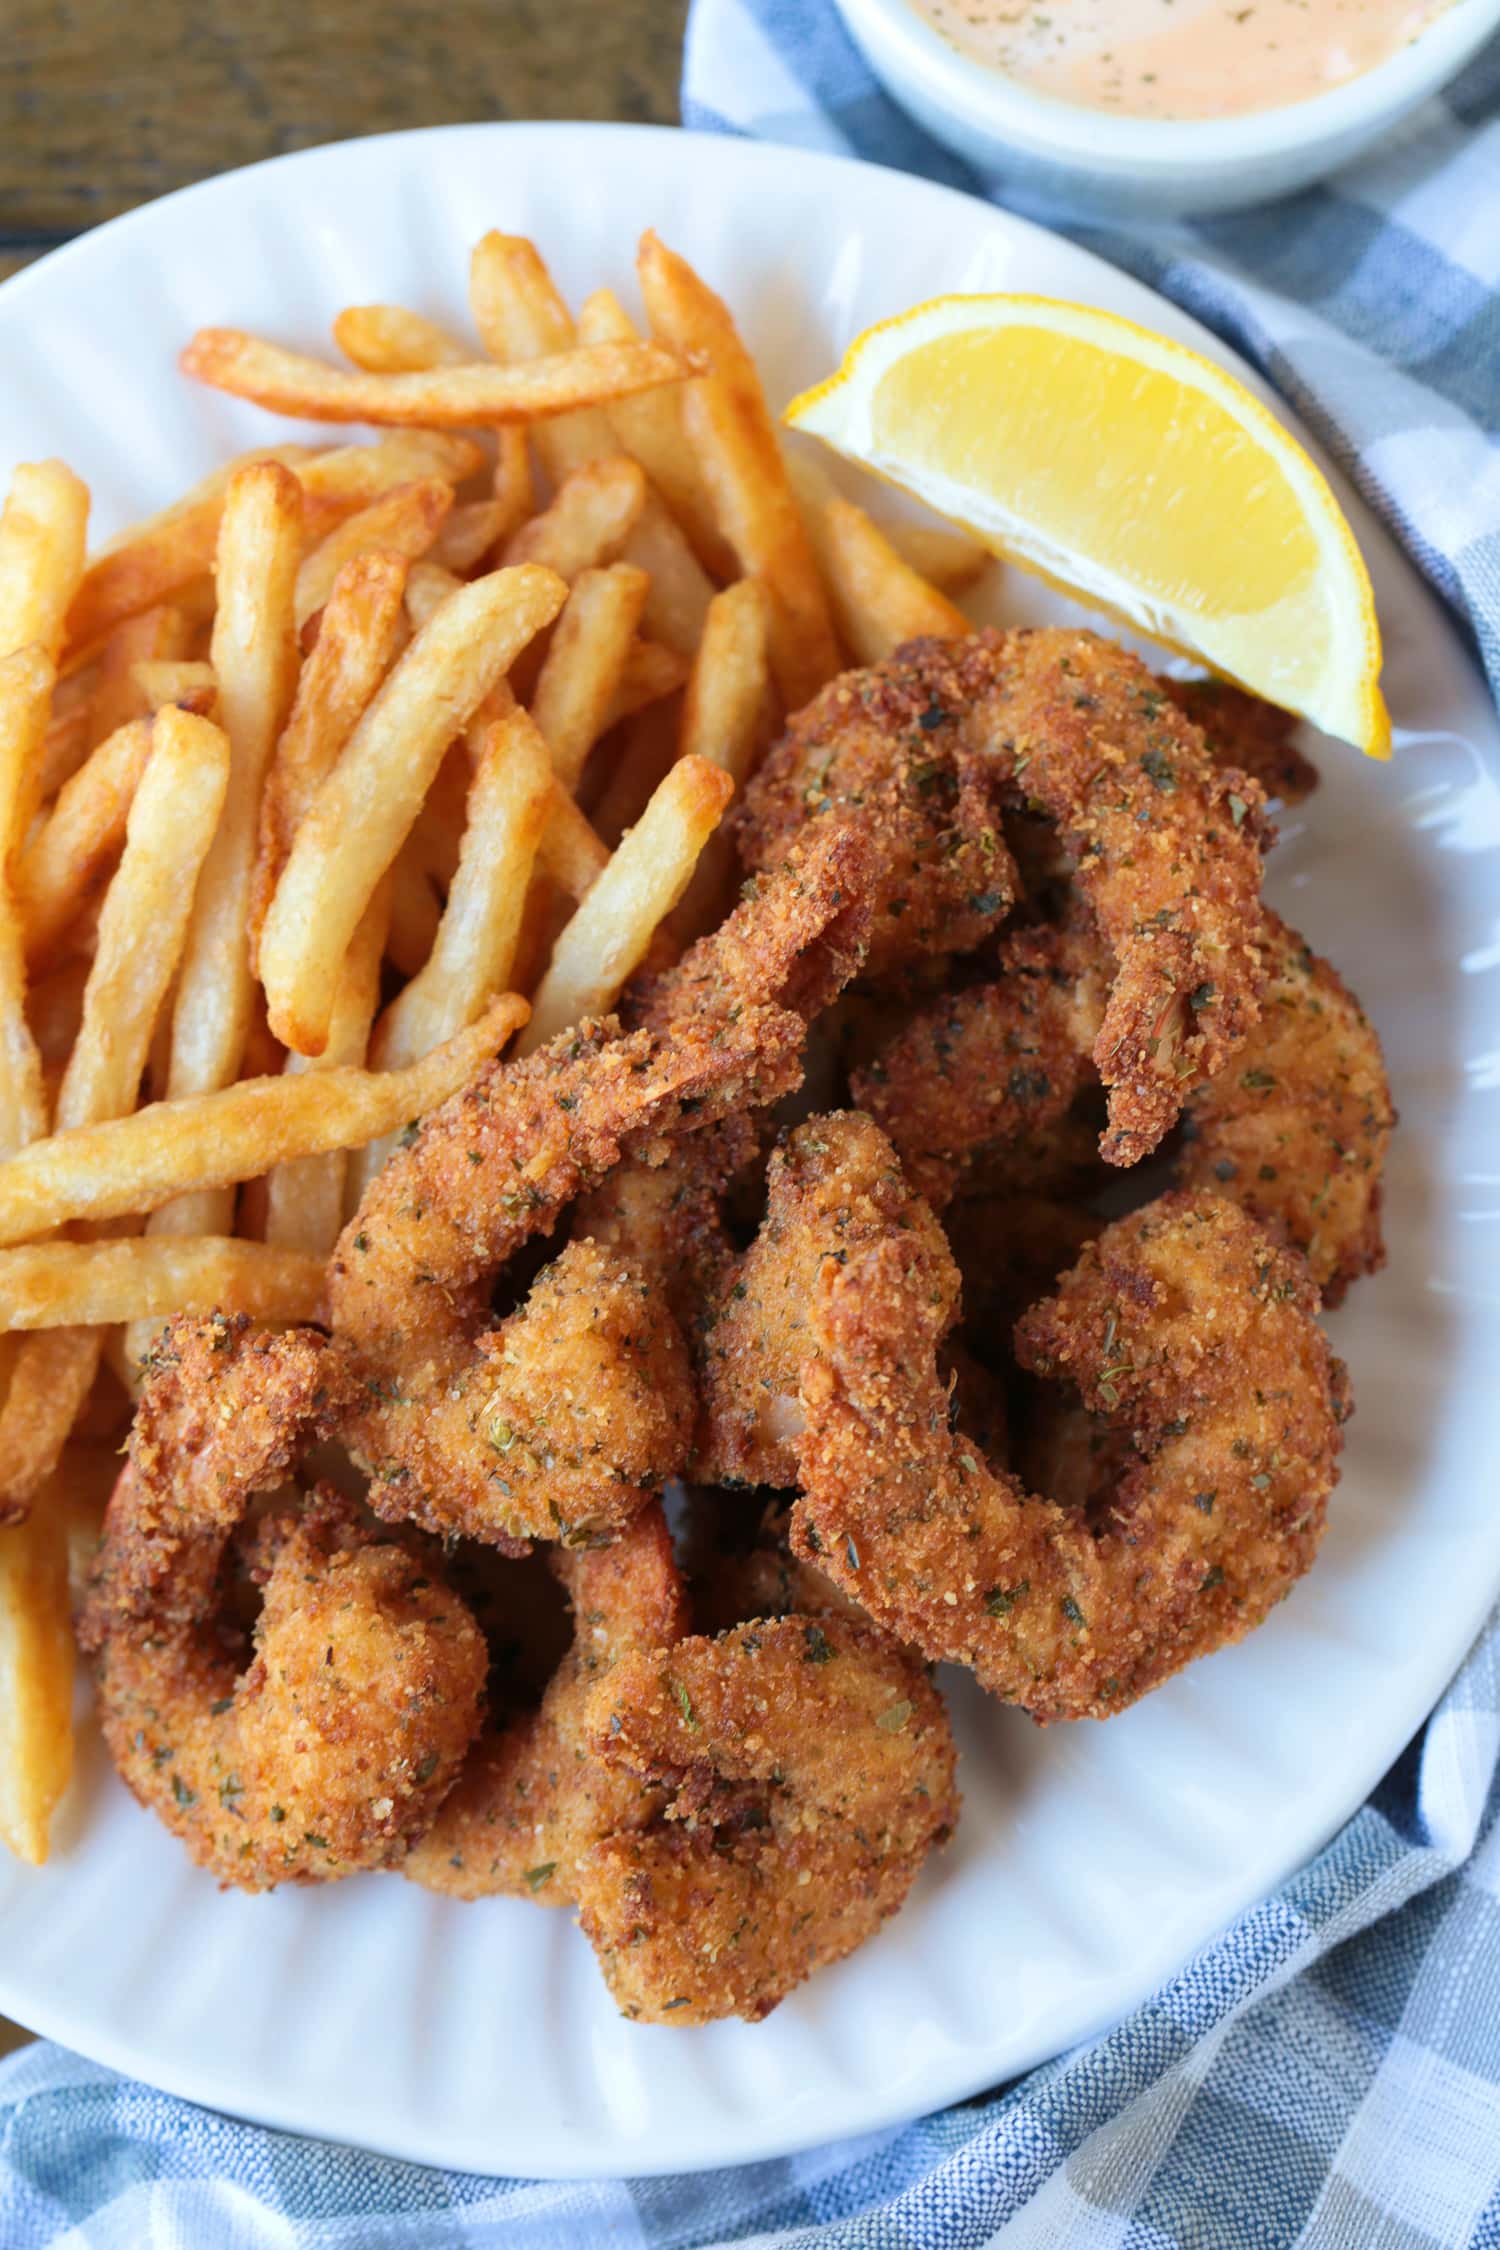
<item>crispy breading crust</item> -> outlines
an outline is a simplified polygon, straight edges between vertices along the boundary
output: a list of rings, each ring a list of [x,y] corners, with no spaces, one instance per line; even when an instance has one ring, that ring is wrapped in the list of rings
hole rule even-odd
[[[928,1208],[909,1189],[889,1140],[865,1115],[848,1111],[811,1119],[791,1133],[773,1154],[769,1171],[767,1213],[754,1243],[730,1270],[705,1325],[700,1346],[701,1414],[691,1473],[698,1482],[791,1488],[797,1481],[796,1441],[802,1420],[798,1391],[804,1362],[816,1347],[811,1324],[822,1272],[830,1262],[841,1264],[893,1227],[912,1229],[914,1252],[925,1255],[932,1270],[950,1274],[954,1300],[958,1277],[944,1262],[943,1238]]]
[[[522,1306],[496,1328],[483,1332],[444,1385],[427,1384],[405,1427],[403,1453],[371,1486],[370,1505],[389,1520],[413,1520],[434,1533],[488,1538],[503,1546],[534,1539],[591,1540],[621,1529],[687,1458],[696,1405],[689,1354],[666,1298],[627,1259],[591,1241],[574,1241],[538,1273]],[[362,1404],[349,1427],[363,1433],[370,1419]],[[388,1410],[404,1404],[404,1384],[398,1398],[378,1393]]]
[[[553,1226],[567,1203],[599,1182],[623,1154],[660,1162],[676,1132],[699,1130],[732,1113],[764,1106],[800,1082],[807,1012],[823,1006],[861,961],[869,917],[861,893],[868,860],[858,837],[828,829],[799,851],[640,1000],[641,1028],[624,1035],[612,1021],[583,1024],[520,1063],[494,1065],[427,1120],[417,1136],[374,1180],[330,1263],[330,1291],[336,1331],[352,1357],[364,1393],[346,1438],[376,1480],[372,1501],[382,1511],[504,1542],[516,1538],[514,1510],[495,1484],[488,1439],[441,1421],[441,1401],[468,1382],[479,1357],[488,1281],[518,1247]],[[567,1526],[577,1536],[598,1527],[590,1510]],[[438,1433],[456,1441],[436,1458]]]
[[[1292,807],[1302,802],[1318,787],[1318,771],[1291,740],[1299,721],[1294,716],[1228,682],[1212,678],[1196,681],[1161,680],[1160,684],[1184,715],[1200,729],[1216,765],[1245,772],[1259,783],[1268,797]]]
[[[109,1509],[108,1532],[81,1628],[86,1645],[95,1645],[116,1619],[192,1620],[203,1616],[211,1603],[225,1541],[255,1494],[276,1489],[306,1446],[331,1433],[352,1401],[353,1387],[344,1363],[322,1334],[306,1328],[275,1334],[252,1328],[247,1315],[179,1316],[169,1324],[146,1362],[144,1386],[129,1440],[130,1467],[121,1477]]]
[[[1346,1379],[1313,1317],[1318,1297],[1305,1266],[1234,1205],[1210,1194],[1173,1193],[1105,1229],[1050,1298],[1022,1318],[1015,1338],[1022,1367],[1076,1384],[1086,1406],[1129,1434],[1136,1462],[1117,1489],[1108,1530],[1098,1539],[1070,1512],[1030,1497],[951,1430],[934,1351],[945,1320],[942,1298],[895,1235],[826,1279],[817,1324],[821,1348],[803,1377],[802,1497],[793,1513],[793,1541],[885,1625],[927,1653],[972,1665],[985,1687],[1043,1719],[1106,1715],[1124,1707],[1196,1656],[1249,1632],[1310,1565],[1320,1538],[1347,1415]]]
[[[1111,1099],[1103,1155],[1114,1164],[1135,1163],[1161,1141],[1193,1086],[1221,1069],[1255,1021],[1262,974],[1259,949],[1261,849],[1269,834],[1260,785],[1233,769],[1216,769],[1198,729],[1188,722],[1139,659],[1089,632],[1049,629],[910,643],[885,664],[844,678],[820,698],[812,734],[795,729],[748,790],[741,835],[750,854],[783,846],[820,759],[831,755],[858,774],[913,756],[920,735],[923,766],[952,791],[986,797],[997,821],[1005,805],[1030,805],[1052,819],[1116,969],[1094,1057]],[[972,945],[933,907],[930,949]]]
[[[1385,1257],[1380,1220],[1382,1173],[1391,1135],[1397,1121],[1378,1037],[1358,1001],[1335,971],[1278,917],[1268,914],[1266,949],[1270,973],[1259,1023],[1230,1068],[1194,1094],[1187,1111],[1178,1178],[1186,1186],[1213,1187],[1240,1203],[1305,1254],[1327,1305],[1339,1303],[1353,1280],[1379,1269]]]
[[[631,1771],[599,1761],[587,1736],[586,1713],[592,1690],[610,1666],[632,1650],[668,1647],[689,1631],[687,1610],[670,1538],[659,1503],[651,1503],[610,1546],[577,1552],[553,1551],[553,1566],[568,1591],[573,1611],[573,1642],[545,1691],[539,1707],[481,1735],[434,1823],[403,1864],[403,1872],[428,1888],[467,1899],[504,1893],[559,1907],[576,1903],[579,1861],[603,1837],[635,1831],[661,1812],[665,1796]]]
[[[929,1852],[952,1832],[958,1814],[954,1748],[943,1703],[921,1666],[872,1627],[829,1615],[756,1622],[723,1635],[623,1658],[593,1691],[587,1725],[596,1756],[670,1793],[664,1817],[634,1834],[608,1839],[583,1861],[579,1883],[582,1923],[621,2011],[637,2021],[699,2023],[733,2015],[759,2021],[804,1978],[860,1946],[903,1901]]]
[[[126,1784],[221,1882],[255,1892],[285,1881],[324,1881],[392,1864],[430,1821],[458,1772],[479,1722],[486,1663],[483,1640],[464,1606],[423,1559],[362,1529],[351,1503],[325,1489],[299,1514],[272,1519],[258,1542],[265,1574],[264,1601],[249,1666],[227,1650],[214,1622],[117,1623],[104,1636],[97,1667],[97,1702],[107,1745]]]
[[[873,846],[872,928],[867,969],[878,976],[932,953],[967,952],[1003,921],[1019,895],[1016,874],[985,776],[970,764],[958,765],[934,745],[930,714],[914,702],[892,711],[879,698],[890,666],[842,674],[790,721],[787,731],[762,762],[731,822],[743,859],[751,869],[773,868],[809,823],[831,820],[856,823]]]
[[[659,1165],[628,1159],[618,1164],[574,1208],[571,1222],[574,1239],[589,1239],[623,1257],[665,1298],[684,1336],[694,1345],[708,1306],[716,1301],[736,1253],[723,1216],[723,1199],[732,1179],[758,1158],[761,1139],[758,1118],[735,1116],[673,1143]]]
[[[939,1211],[960,1191],[971,1170],[1002,1164],[1012,1146],[1050,1135],[1086,1083],[1097,1082],[1092,1057],[1107,998],[1107,969],[1098,939],[1090,931],[1039,926],[1006,934],[999,943],[996,978],[946,994],[915,1009],[899,1032],[851,1075],[851,1097],[889,1134],[911,1184]]]

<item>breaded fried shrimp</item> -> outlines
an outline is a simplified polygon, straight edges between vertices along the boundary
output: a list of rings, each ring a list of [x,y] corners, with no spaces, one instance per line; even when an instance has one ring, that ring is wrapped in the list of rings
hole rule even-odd
[[[620,1162],[574,1208],[571,1221],[574,1239],[586,1238],[624,1258],[653,1286],[661,1290],[684,1337],[694,1344],[706,1307],[716,1301],[736,1252],[723,1218],[722,1200],[731,1179],[757,1157],[760,1135],[750,1117],[732,1116],[710,1129],[675,1139],[659,1165],[633,1158]]]
[[[1091,931],[1040,926],[1007,933],[1000,942],[995,977],[926,1002],[911,1013],[902,1029],[851,1075],[851,1096],[888,1133],[911,1183],[939,1211],[961,1190],[969,1170],[1032,1136],[1046,1136],[1063,1119],[1080,1089],[1096,1078],[1091,1054],[1104,1014],[1109,979],[1101,947]]]
[[[663,1809],[664,1795],[628,1770],[602,1762],[594,1753],[584,1722],[592,1690],[612,1664],[631,1651],[668,1647],[688,1631],[687,1611],[661,1505],[652,1502],[609,1546],[577,1551],[551,1549],[552,1566],[568,1592],[573,1614],[573,1642],[546,1689],[539,1707],[483,1732],[432,1826],[403,1863],[403,1872],[428,1888],[467,1899],[499,1894],[528,1897],[543,1905],[574,1905],[579,1861],[599,1840],[644,1826]]]
[[[594,1689],[587,1717],[592,1749],[607,1764],[667,1793],[666,1810],[647,1827],[608,1839],[583,1860],[578,1881],[583,1924],[617,2004],[632,2020],[692,2024],[736,2015],[757,2022],[807,1976],[860,1946],[901,1905],[929,1852],[952,1832],[958,1814],[954,1748],[943,1704],[922,1666],[871,1626],[826,1614],[754,1622],[720,1636],[624,1657]]]
[[[469,1613],[421,1553],[364,1529],[353,1503],[324,1487],[304,1506],[282,1504],[244,1543],[264,1597],[248,1649],[227,1606],[226,1550],[255,1494],[282,1487],[300,1452],[328,1428],[344,1403],[342,1362],[323,1337],[305,1330],[270,1337],[218,1316],[173,1321],[149,1363],[129,1457],[111,1498],[79,1637],[96,1659],[97,1701],[108,1746],[126,1783],[222,1882],[257,1891],[285,1880],[318,1881],[393,1862],[432,1817],[478,1726],[485,1671],[484,1645]]]
[[[692,1538],[689,1574],[694,1621],[701,1632],[713,1634],[753,1619],[832,1614],[868,1623],[868,1615],[818,1568],[794,1555],[789,1544],[790,1502],[784,1495],[772,1499],[756,1518],[754,1503],[741,1493],[719,1493],[696,1487],[690,1494]]]
[[[146,1362],[144,1388],[129,1440],[130,1472],[121,1477],[111,1504],[107,1539],[91,1595],[91,1610],[101,1628],[107,1616],[139,1620],[194,1620],[211,1604],[224,1543],[256,1494],[277,1489],[304,1448],[336,1428],[354,1395],[344,1362],[321,1333],[305,1328],[277,1334],[253,1328],[247,1315],[202,1317],[179,1316],[168,1325]]]
[[[423,1384],[418,1410],[408,1417],[399,1465],[386,1463],[370,1497],[377,1513],[416,1522],[433,1533],[492,1539],[497,1543],[598,1538],[621,1528],[686,1460],[696,1405],[688,1351],[665,1298],[629,1261],[589,1240],[573,1240],[539,1273],[519,1310],[484,1333],[442,1384]],[[398,1376],[383,1397],[387,1410],[405,1405],[405,1385]],[[350,1426],[363,1432],[372,1420],[361,1404]]]
[[[424,1561],[361,1527],[353,1504],[324,1487],[303,1511],[269,1518],[256,1543],[265,1582],[250,1662],[228,1649],[214,1619],[109,1625],[98,1642],[96,1680],[101,1724],[114,1761],[129,1787],[221,1882],[255,1892],[285,1881],[324,1881],[392,1864],[429,1823],[457,1774],[479,1722],[485,1667],[484,1643],[467,1611]]]
[[[799,1082],[807,1021],[859,966],[869,917],[860,895],[865,859],[859,839],[830,829],[812,840],[646,995],[640,1028],[624,1035],[612,1021],[582,1024],[520,1063],[494,1066],[436,1113],[373,1181],[330,1263],[330,1293],[336,1333],[350,1354],[363,1391],[345,1437],[373,1477],[371,1502],[379,1511],[501,1542],[544,1531],[544,1516],[519,1516],[485,1417],[465,1405],[476,1385],[484,1397],[494,1354],[486,1338],[488,1285],[516,1248],[551,1229],[568,1203],[598,1184],[623,1154],[659,1162],[676,1132],[701,1130],[727,1114],[768,1104]],[[638,1480],[640,1465],[606,1450],[591,1457],[595,1497],[561,1503],[551,1535],[585,1536],[622,1518],[616,1500]],[[666,1449],[647,1462],[653,1483],[681,1464]],[[639,1302],[660,1347],[661,1298]]]
[[[1018,896],[1015,871],[985,777],[978,769],[947,757],[933,739],[934,718],[927,709],[909,701],[893,710],[884,695],[891,665],[840,675],[797,715],[763,761],[733,822],[742,857],[753,870],[774,867],[810,821],[831,820],[856,823],[874,847],[873,921],[868,964],[870,974],[881,975],[930,954],[969,950],[1002,922]]]
[[[1265,802],[1258,783],[1211,760],[1202,737],[1137,657],[1086,631],[1049,629],[911,642],[886,663],[833,684],[814,707],[815,725],[800,720],[748,789],[740,834],[749,857],[777,848],[810,813],[799,795],[820,787],[822,764],[880,771],[922,736],[924,765],[949,793],[987,799],[997,822],[1007,807],[1029,807],[1050,818],[1115,969],[1093,1056],[1109,1095],[1109,1123],[1101,1151],[1111,1164],[1134,1164],[1160,1143],[1194,1086],[1220,1071],[1255,1022],[1261,983],[1259,895]],[[932,947],[944,951],[974,942],[945,929],[934,910]]]
[[[1196,1091],[1188,1107],[1178,1177],[1185,1186],[1214,1188],[1237,1201],[1304,1253],[1326,1304],[1339,1303],[1351,1282],[1385,1263],[1379,1211],[1384,1161],[1396,1117],[1378,1037],[1356,998],[1327,961],[1315,955],[1298,933],[1268,913],[1266,949],[1270,973],[1259,1023],[1228,1070]]]
[[[1131,1450],[1099,1536],[1072,1511],[1031,1495],[951,1430],[936,1358],[945,1304],[897,1232],[825,1277],[802,1393],[806,1424],[799,1446],[803,1495],[793,1511],[793,1542],[884,1625],[929,1655],[970,1665],[986,1688],[1044,1720],[1107,1715],[1131,1703],[1192,1659],[1251,1631],[1310,1564],[1318,1546],[1347,1414],[1346,1378],[1314,1319],[1317,1296],[1305,1266],[1236,1206],[1210,1194],[1175,1192],[1105,1229],[1050,1298],[1021,1318],[1015,1344],[1023,1368],[1076,1386],[1085,1406],[1128,1435]]]
[[[956,1306],[958,1281],[932,1213],[906,1183],[889,1140],[866,1116],[849,1111],[811,1119],[791,1133],[770,1159],[767,1214],[754,1243],[732,1268],[705,1323],[699,1354],[702,1411],[691,1473],[701,1483],[789,1488],[797,1482],[797,1438],[803,1420],[798,1391],[805,1362],[816,1346],[813,1324],[823,1270],[849,1262],[864,1244],[896,1230],[909,1234],[911,1251],[942,1292],[945,1328]]]
[[[1291,807],[1303,802],[1318,786],[1318,771],[1291,740],[1299,721],[1292,715],[1226,681],[1211,678],[1195,681],[1164,679],[1159,683],[1184,715],[1200,729],[1216,765],[1239,770],[1258,782],[1268,797]]]

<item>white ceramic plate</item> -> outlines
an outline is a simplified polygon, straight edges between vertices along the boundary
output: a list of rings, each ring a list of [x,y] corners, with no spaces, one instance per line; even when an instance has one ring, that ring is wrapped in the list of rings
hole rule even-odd
[[[570,1919],[507,1900],[459,1906],[387,1876],[254,1899],[219,1892],[112,1778],[90,1733],[52,1862],[39,1872],[0,1862],[0,2009],[88,2053],[207,2105],[428,2161],[523,2174],[645,2173],[756,2159],[892,2122],[978,2090],[1101,2028],[1139,2000],[1222,1925],[1303,1861],[1349,1814],[1424,1717],[1500,1588],[1500,1510],[1495,1506],[1500,1230],[1500,734],[1472,663],[1419,580],[1348,492],[1344,495],[1377,581],[1396,723],[1415,737],[1388,769],[1327,745],[1324,789],[1287,826],[1270,885],[1277,902],[1356,979],[1385,1039],[1403,1119],[1389,1178],[1390,1266],[1333,1323],[1361,1402],[1318,1569],[1252,1642],[1203,1663],[1117,1721],[1043,1731],[956,1683],[965,1808],[960,1837],[878,1941],[789,2000],[766,2024],[677,2032],[621,2022]],[[91,482],[103,534],[278,426],[176,377],[173,355],[196,324],[227,321],[316,349],[343,303],[389,298],[461,321],[468,247],[493,224],[538,236],[567,290],[628,280],[637,231],[654,223],[733,298],[779,400],[828,369],[856,328],[940,290],[1035,289],[1111,307],[1229,359],[1194,323],[1078,250],[979,204],[889,171],[728,140],[614,127],[472,127],[372,140],[288,158],[199,187],[101,229],[0,291],[0,461],[58,451]],[[1000,604],[1018,618],[1056,614],[1058,606],[1018,579]]]

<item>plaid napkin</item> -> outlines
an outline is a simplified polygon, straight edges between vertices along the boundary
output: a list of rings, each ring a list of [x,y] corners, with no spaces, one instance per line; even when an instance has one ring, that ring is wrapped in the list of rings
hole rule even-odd
[[[76,2250],[479,2250],[593,2250],[601,2244],[680,2250],[749,2241],[766,2250],[1124,2250],[1500,2250],[1500,1612],[1426,1726],[1357,1817],[1307,1869],[1238,1923],[1116,2031],[991,2095],[903,2129],[750,2169],[669,2180],[557,2185],[439,2173],[221,2119],[43,2044],[0,2064],[0,2244],[11,2250],[66,2243]],[[1500,688],[1500,42],[1368,165],[1271,210],[1124,238],[1092,229],[1079,237],[1172,296],[1256,361],[1346,465],[1468,627]],[[697,0],[688,30],[686,122],[860,155],[999,194],[924,137],[878,93],[826,0]]]

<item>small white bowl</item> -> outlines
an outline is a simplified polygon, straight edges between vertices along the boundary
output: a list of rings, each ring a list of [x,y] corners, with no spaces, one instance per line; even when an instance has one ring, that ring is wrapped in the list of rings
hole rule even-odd
[[[1347,163],[1458,72],[1500,23],[1500,0],[1456,0],[1416,38],[1382,63],[1326,93],[1291,104],[1222,119],[1171,121],[1131,117],[1055,100],[958,51],[906,0],[835,0],[846,27],[892,98],[931,133],[981,169],[1079,216],[1162,217],[1225,211],[1291,192]]]

